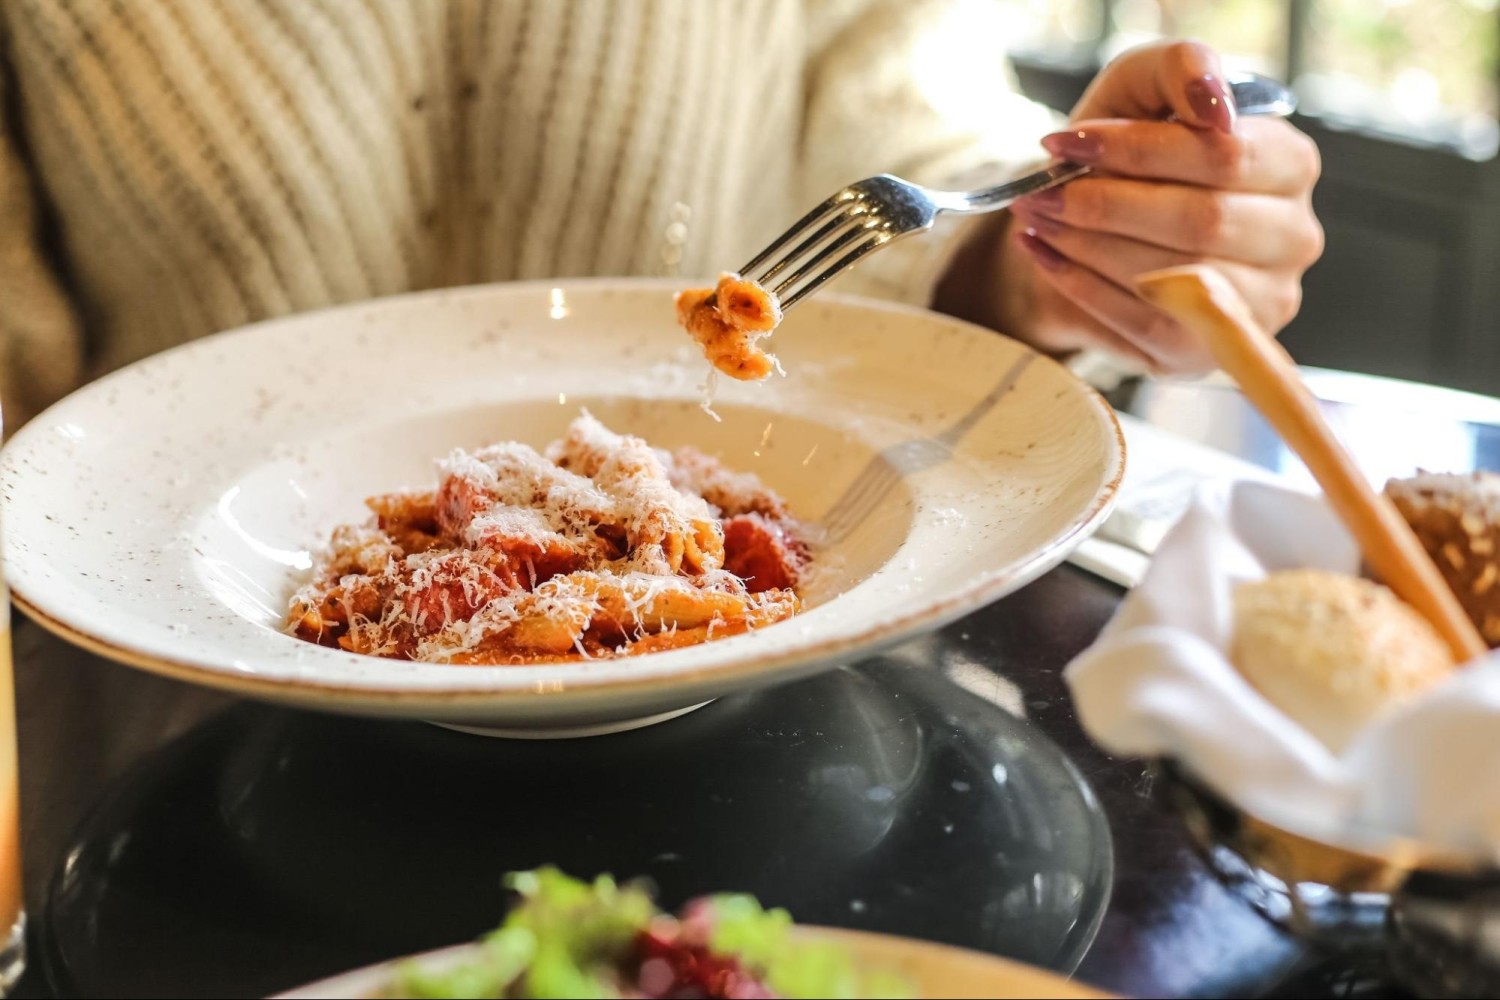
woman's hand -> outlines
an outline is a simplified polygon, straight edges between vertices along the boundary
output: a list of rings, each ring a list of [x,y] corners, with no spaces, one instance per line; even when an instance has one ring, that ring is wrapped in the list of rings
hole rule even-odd
[[[955,269],[1001,270],[1000,290],[982,307],[999,328],[1058,354],[1084,348],[1102,349],[1139,368],[1158,373],[1198,373],[1212,368],[1211,356],[1192,334],[1135,294],[1132,279],[1142,272],[1189,263],[1211,263],[1235,284],[1268,332],[1278,333],[1300,308],[1302,274],[1321,254],[1324,239],[1309,200],[1320,169],[1315,144],[1283,120],[1264,118],[1236,119],[1216,56],[1202,44],[1178,42],[1146,46],[1126,53],[1101,72],[1075,109],[1069,129],[1046,137],[1042,144],[1055,156],[1092,165],[1091,175],[1023,200],[1012,207],[1008,227],[972,244],[955,263]],[[950,274],[940,292],[967,294],[973,319],[973,279]]]

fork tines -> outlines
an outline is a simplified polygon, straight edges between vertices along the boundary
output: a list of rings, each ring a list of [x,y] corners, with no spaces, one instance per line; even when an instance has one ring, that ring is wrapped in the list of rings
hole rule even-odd
[[[741,276],[755,281],[773,292],[785,311],[832,278],[896,236],[880,213],[878,204],[872,202],[854,185],[841,190],[812,210],[740,270]],[[794,241],[800,241],[787,252],[781,251]]]

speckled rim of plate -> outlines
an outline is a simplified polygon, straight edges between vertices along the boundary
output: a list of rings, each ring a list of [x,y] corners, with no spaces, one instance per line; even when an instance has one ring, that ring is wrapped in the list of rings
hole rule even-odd
[[[792,929],[798,940],[828,942],[851,952],[862,965],[892,970],[914,985],[919,996],[953,998],[1105,998],[1106,994],[1052,972],[984,952],[894,935],[799,924]],[[332,1000],[336,998],[375,997],[390,985],[395,965],[411,960],[440,970],[460,962],[477,949],[476,944],[465,944],[376,964],[311,983],[277,995],[272,1000]]]
[[[325,705],[330,702],[371,711],[393,710],[403,701],[496,703],[557,695],[650,689],[664,683],[689,689],[726,688],[751,675],[790,677],[794,668],[848,660],[854,652],[870,653],[919,629],[936,628],[1019,587],[1059,563],[1077,542],[1109,512],[1124,468],[1124,438],[1112,411],[1099,395],[1056,364],[998,335],[924,310],[829,294],[790,317],[777,346],[793,377],[770,386],[730,385],[727,397],[776,414],[775,400],[746,397],[746,391],[775,391],[777,387],[810,385],[812,372],[794,337],[807,325],[830,326],[830,319],[882,320],[903,327],[936,328],[1005,347],[1006,356],[1034,358],[1028,371],[1045,371],[1063,386],[1057,399],[1072,391],[1081,417],[1091,417],[1105,440],[1103,465],[1091,496],[1063,528],[1020,560],[973,579],[938,601],[914,601],[912,609],[842,636],[808,641],[768,656],[739,656],[737,661],[694,666],[701,654],[766,632],[637,660],[605,662],[632,664],[626,677],[599,670],[558,682],[534,679],[535,672],[555,673],[556,667],[450,668],[470,675],[487,670],[500,670],[514,683],[434,687],[280,677],[273,679],[140,647],[92,627],[43,594],[23,562],[34,568],[37,561],[16,551],[16,494],[29,483],[18,471],[46,449],[38,441],[48,430],[67,426],[80,409],[110,393],[130,392],[130,380],[181,386],[181,369],[234,350],[249,339],[291,341],[309,326],[363,326],[388,311],[472,311],[475,303],[488,299],[516,299],[528,308],[567,309],[612,296],[620,300],[663,299],[678,283],[655,280],[587,279],[561,283],[537,282],[443,290],[399,296],[272,320],[191,343],[140,362],[82,389],[33,421],[0,454],[0,482],[7,496],[6,567],[16,605],[48,629],[91,651],[151,672],[246,694]],[[691,371],[702,363],[674,340],[655,362]],[[648,398],[679,403],[697,398],[695,382],[675,392]],[[367,661],[371,658],[308,646],[311,654]],[[664,325],[671,338],[682,336]]]

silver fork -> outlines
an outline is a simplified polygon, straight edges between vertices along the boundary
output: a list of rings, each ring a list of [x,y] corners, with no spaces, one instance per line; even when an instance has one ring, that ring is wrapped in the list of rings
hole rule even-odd
[[[1089,166],[1061,161],[1044,169],[998,186],[965,192],[929,189],[890,175],[879,175],[853,183],[826,199],[737,272],[773,291],[784,311],[789,310],[836,275],[896,239],[931,229],[940,213],[973,214],[999,211],[1022,197],[1057,186],[1089,173]],[[1255,73],[1229,76],[1228,83],[1239,115],[1289,115],[1296,107],[1295,95],[1281,83]]]

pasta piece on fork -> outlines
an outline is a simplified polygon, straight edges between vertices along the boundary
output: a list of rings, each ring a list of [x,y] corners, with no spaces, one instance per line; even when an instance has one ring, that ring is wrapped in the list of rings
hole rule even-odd
[[[776,369],[776,360],[758,345],[778,325],[782,317],[780,306],[774,295],[756,283],[726,271],[713,289],[694,289],[677,293],[675,306],[678,322],[699,345],[715,369],[738,380],[763,381]]]

